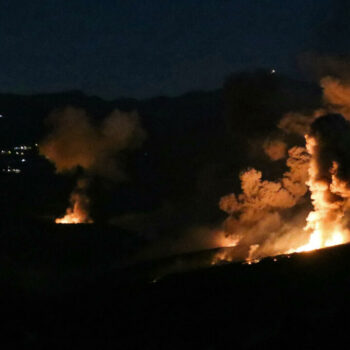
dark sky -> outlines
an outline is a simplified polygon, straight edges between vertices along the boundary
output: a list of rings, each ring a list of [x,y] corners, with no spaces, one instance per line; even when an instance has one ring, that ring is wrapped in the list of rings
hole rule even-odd
[[[88,93],[110,98],[121,96],[144,97],[159,95],[175,95],[194,89],[210,89],[220,86],[225,76],[233,71],[261,67],[274,67],[281,72],[294,75],[297,55],[307,50],[342,51],[349,41],[349,5],[343,0],[171,0],[0,0],[0,92],[34,93],[78,89]]]

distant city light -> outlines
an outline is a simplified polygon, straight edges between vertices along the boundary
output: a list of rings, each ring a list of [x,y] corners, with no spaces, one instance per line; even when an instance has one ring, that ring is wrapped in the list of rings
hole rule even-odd
[[[0,173],[13,174],[18,174],[23,172],[23,169],[17,168],[15,164],[17,163],[17,166],[21,166],[19,164],[29,163],[30,159],[27,158],[31,156],[30,151],[33,150],[35,144],[32,146],[23,145],[12,146],[7,149],[0,149],[0,158],[8,159],[10,164],[5,165],[4,163],[0,169]]]
[[[275,69],[271,69],[270,73],[271,71],[271,74],[275,74],[276,72],[276,70]]]
[[[17,173],[17,174],[21,173],[21,169],[17,168],[11,168],[9,165],[7,169],[3,168],[2,171],[2,172],[11,173]]]

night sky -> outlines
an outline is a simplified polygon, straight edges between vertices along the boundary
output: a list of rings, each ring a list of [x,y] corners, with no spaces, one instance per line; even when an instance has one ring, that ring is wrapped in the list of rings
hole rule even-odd
[[[306,51],[347,53],[349,33],[349,7],[344,0],[299,0],[287,1],[265,0],[66,0],[1,0],[0,5],[0,92],[27,93],[50,92],[66,90],[78,90],[108,98],[123,96],[134,97],[147,97],[159,95],[177,95],[193,89],[210,89],[219,87],[230,72],[261,67],[270,68],[291,75],[297,75],[297,56]]]

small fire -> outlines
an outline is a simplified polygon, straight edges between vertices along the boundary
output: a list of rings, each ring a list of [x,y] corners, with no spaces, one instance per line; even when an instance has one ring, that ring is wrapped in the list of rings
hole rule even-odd
[[[93,220],[88,217],[85,217],[79,213],[74,211],[74,209],[68,208],[67,211],[66,215],[64,217],[55,219],[55,223],[58,224],[79,224],[83,223],[88,224],[93,223]]]
[[[89,203],[89,199],[84,191],[86,185],[86,181],[80,180],[76,188],[71,195],[70,200],[71,205],[67,208],[65,216],[61,218],[57,218],[55,221],[56,224],[90,224],[94,222],[90,217],[88,211]]]

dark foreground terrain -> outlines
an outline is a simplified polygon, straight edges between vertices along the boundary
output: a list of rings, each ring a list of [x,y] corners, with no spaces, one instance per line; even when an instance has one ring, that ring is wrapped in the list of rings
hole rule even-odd
[[[279,257],[277,261],[267,258],[257,264],[250,265],[238,263],[196,269],[157,277],[161,265],[167,266],[169,261],[141,264],[127,267],[111,257],[118,255],[118,251],[128,251],[128,241],[105,228],[103,236],[98,232],[101,228],[78,228],[44,225],[35,233],[13,232],[1,235],[1,310],[2,326],[0,330],[2,348],[65,349],[89,348],[142,349],[260,349],[280,348],[303,349],[333,348],[340,341],[348,342],[350,278],[350,246],[346,245],[309,253]],[[187,261],[194,261],[196,255],[176,257],[173,263],[185,267]],[[200,253],[199,261],[203,261],[203,254],[210,258],[212,252]]]

